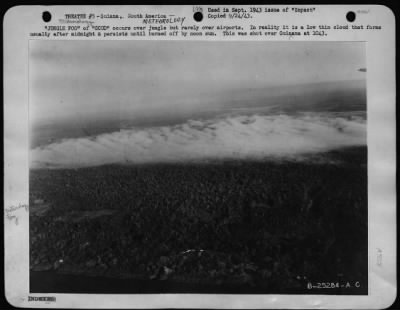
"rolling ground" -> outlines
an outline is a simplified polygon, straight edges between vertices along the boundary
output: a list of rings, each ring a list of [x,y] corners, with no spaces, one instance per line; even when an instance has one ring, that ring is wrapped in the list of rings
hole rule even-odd
[[[213,292],[345,294],[367,294],[367,152],[366,147],[355,147],[328,152],[310,160],[289,161],[283,160],[208,162],[204,163],[128,165],[112,165],[75,169],[38,169],[30,171],[30,248],[31,292],[100,292],[104,293]],[[307,284],[340,283],[331,289],[308,289]],[[353,287],[345,288],[339,286],[348,283]],[[361,287],[354,287],[354,282],[359,282]],[[115,285],[106,285],[107,281]]]

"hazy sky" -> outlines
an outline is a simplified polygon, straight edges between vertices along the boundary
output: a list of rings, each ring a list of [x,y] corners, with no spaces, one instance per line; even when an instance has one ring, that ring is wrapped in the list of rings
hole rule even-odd
[[[132,115],[149,115],[182,109],[197,111],[213,106],[214,107],[235,96],[240,91],[251,93],[251,89],[268,89],[268,87],[335,81],[364,79],[366,74],[357,70],[365,67],[365,43],[303,42],[203,42],[177,41],[173,42],[147,41],[40,41],[30,41],[30,116],[32,121],[78,118],[114,117]]]

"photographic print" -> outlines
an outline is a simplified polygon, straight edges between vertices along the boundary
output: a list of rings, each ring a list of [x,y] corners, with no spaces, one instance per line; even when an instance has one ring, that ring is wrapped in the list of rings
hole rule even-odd
[[[29,112],[30,146],[29,195],[30,293],[87,293],[110,294],[184,293],[221,294],[309,294],[364,295],[368,294],[368,231],[366,49],[365,42],[321,42],[203,41],[31,40],[29,44]]]

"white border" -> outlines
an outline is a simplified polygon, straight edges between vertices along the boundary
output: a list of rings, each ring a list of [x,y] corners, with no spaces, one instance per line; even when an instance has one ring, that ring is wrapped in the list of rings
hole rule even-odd
[[[363,24],[382,25],[382,30],[373,32],[363,31],[345,31],[332,34],[326,37],[289,38],[293,41],[315,40],[324,41],[367,41],[367,96],[368,160],[369,248],[369,296],[292,295],[245,295],[177,294],[112,295],[58,294],[30,294],[29,289],[28,236],[29,214],[22,208],[15,213],[18,217],[18,225],[5,217],[5,289],[6,297],[10,304],[19,307],[144,308],[327,308],[335,309],[344,308],[386,308],[393,302],[396,296],[396,186],[395,79],[395,20],[393,12],[385,6],[369,5],[355,5],[327,6],[309,5],[316,8],[316,14],[299,14],[287,20],[287,16],[276,13],[268,15],[268,23],[275,24],[290,23],[300,22],[334,24],[346,24],[344,17],[349,10],[357,12],[357,20]],[[167,12],[191,18],[193,14],[193,6],[45,6],[17,6],[8,10],[4,18],[4,143],[4,183],[5,207],[28,204],[28,150],[28,84],[28,33],[42,25],[41,15],[44,10],[50,10],[54,16],[61,18],[64,12],[108,12],[124,14],[125,11]],[[27,302],[28,296],[46,296],[56,296],[57,303]],[[211,40],[256,40],[250,37],[241,38],[218,37]],[[382,251],[382,265],[377,264],[377,248]],[[257,40],[271,40],[268,38],[257,38]],[[201,38],[191,38],[191,40],[205,40]],[[281,37],[273,41],[283,41]],[[202,4],[203,9],[209,7]],[[103,24],[112,22],[105,20]]]

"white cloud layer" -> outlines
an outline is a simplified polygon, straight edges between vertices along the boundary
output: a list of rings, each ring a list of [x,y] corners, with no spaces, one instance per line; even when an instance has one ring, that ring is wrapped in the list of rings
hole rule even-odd
[[[197,161],[219,159],[259,159],[267,157],[289,157],[306,154],[326,151],[340,147],[362,145],[366,145],[366,120],[362,117],[348,117],[311,114],[302,116],[274,115],[231,116],[212,120],[190,120],[182,124],[171,126],[136,128],[103,134],[93,137],[84,137],[73,139],[67,139],[31,150],[31,168],[71,168],[95,166],[106,164],[137,164],[144,163]]]

